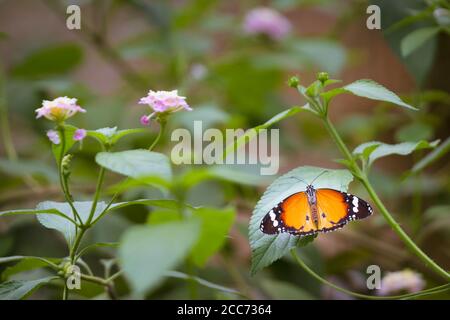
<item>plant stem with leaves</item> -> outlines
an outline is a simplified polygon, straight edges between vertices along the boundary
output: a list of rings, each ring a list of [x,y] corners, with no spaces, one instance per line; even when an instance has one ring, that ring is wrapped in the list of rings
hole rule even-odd
[[[410,250],[413,253],[427,266],[432,269],[438,274],[448,281],[450,280],[450,274],[442,268],[420,249],[415,243],[400,226],[399,224],[390,213],[381,200],[368,179],[367,172],[362,170],[357,163],[330,120],[328,116],[323,118],[325,126],[341,152],[345,157],[349,164],[349,168],[352,172],[360,181],[364,186],[386,221],[394,231],[401,239]]]

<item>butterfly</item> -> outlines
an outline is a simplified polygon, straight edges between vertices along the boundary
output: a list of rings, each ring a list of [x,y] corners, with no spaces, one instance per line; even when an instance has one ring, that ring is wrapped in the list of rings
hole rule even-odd
[[[259,229],[266,234],[270,234],[289,233],[298,236],[312,235],[321,232],[330,232],[341,228],[350,221],[366,218],[373,213],[372,207],[365,201],[351,194],[333,189],[323,188],[315,189],[312,182],[309,184],[303,181],[307,186],[305,191],[292,194],[279,203],[268,212],[263,218]]]

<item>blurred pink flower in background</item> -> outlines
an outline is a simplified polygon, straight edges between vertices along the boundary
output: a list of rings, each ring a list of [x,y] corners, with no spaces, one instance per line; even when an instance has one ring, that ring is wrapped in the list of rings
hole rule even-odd
[[[425,287],[425,282],[422,277],[422,275],[409,269],[406,269],[402,271],[391,272],[387,273],[381,280],[381,289],[377,290],[379,295],[389,295],[389,294],[401,291],[406,291],[412,293],[417,292],[421,290]]]
[[[267,7],[259,7],[255,8],[248,12],[245,18],[243,27],[245,32],[249,34],[263,34],[274,40],[279,40],[286,36],[290,32],[291,28],[291,24],[289,20],[274,9]]]
[[[47,100],[43,100],[42,107],[35,110],[37,114],[36,118],[44,117],[52,121],[61,122],[74,115],[79,112],[85,112],[87,111],[76,104],[77,100],[76,98],[70,98],[66,97],[59,97],[51,101]]]
[[[191,77],[195,80],[200,80],[204,79],[207,75],[208,74],[208,70],[206,66],[204,64],[198,63],[194,63],[196,64],[191,65],[190,70],[189,72]]]
[[[73,137],[74,140],[79,141],[83,140],[86,136],[87,135],[87,131],[84,129],[77,129],[74,134]]]
[[[47,132],[47,136],[51,142],[57,145],[60,143],[60,138],[58,132],[54,130],[50,130],[48,131]]]
[[[159,114],[167,114],[177,112],[183,110],[191,111],[192,110],[186,102],[184,97],[178,95],[178,90],[166,91],[154,91],[150,90],[147,96],[140,99],[138,104],[145,104],[149,106],[153,111],[150,115],[145,115],[140,118],[140,122],[144,125],[148,125],[150,120],[154,115]]]

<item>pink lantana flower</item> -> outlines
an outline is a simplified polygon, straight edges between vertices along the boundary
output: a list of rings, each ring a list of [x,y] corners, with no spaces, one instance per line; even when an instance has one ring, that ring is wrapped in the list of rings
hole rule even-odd
[[[147,96],[140,99],[138,104],[144,104],[149,106],[153,111],[151,114],[142,116],[140,119],[141,124],[148,125],[150,120],[153,116],[158,116],[165,115],[183,110],[191,111],[192,110],[185,100],[186,98],[178,95],[178,90],[166,91],[154,91],[150,90]]]
[[[245,17],[243,27],[244,31],[248,34],[262,34],[267,36],[273,40],[279,40],[285,37],[290,31],[292,27],[290,21],[285,17],[277,11],[271,8],[267,7],[260,7],[250,10]]]
[[[79,141],[83,140],[86,136],[87,135],[87,131],[84,129],[77,129],[74,134],[73,137],[73,138],[75,141]]]
[[[425,282],[421,274],[408,269],[401,271],[391,272],[387,273],[381,280],[381,289],[377,291],[379,295],[388,295],[395,292],[404,291],[411,293],[417,292],[421,290],[425,287]]]
[[[55,130],[50,130],[46,132],[47,136],[52,143],[57,145],[60,144],[60,140],[59,133]]]
[[[66,97],[59,97],[51,101],[47,100],[43,100],[41,108],[36,109],[37,114],[36,118],[44,117],[52,121],[60,122],[64,121],[79,112],[85,113],[87,111],[77,105],[77,98],[70,98]]]

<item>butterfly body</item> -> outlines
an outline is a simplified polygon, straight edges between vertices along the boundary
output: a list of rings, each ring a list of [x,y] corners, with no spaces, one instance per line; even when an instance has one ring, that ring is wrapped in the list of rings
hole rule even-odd
[[[295,193],[289,196],[268,212],[261,222],[260,230],[264,233],[269,234],[288,233],[300,236],[310,235],[319,232],[328,232],[341,228],[350,221],[365,218],[369,216],[373,213],[372,207],[365,201],[351,194],[332,189],[316,189],[311,185],[307,185],[305,192],[301,192]]]
[[[317,197],[316,190],[312,185],[308,185],[306,189],[306,193],[308,202],[310,209],[312,219],[316,227],[318,227],[319,221],[317,203]]]

